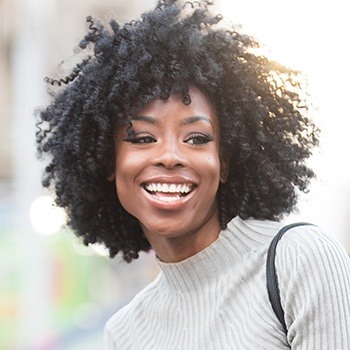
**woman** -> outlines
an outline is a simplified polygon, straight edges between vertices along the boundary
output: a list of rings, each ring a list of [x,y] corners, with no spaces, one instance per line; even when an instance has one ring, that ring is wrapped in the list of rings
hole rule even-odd
[[[345,250],[314,226],[304,226],[288,231],[277,247],[276,265],[282,306],[284,311],[287,334],[272,310],[266,286],[266,255],[270,242],[282,226],[281,219],[293,210],[297,201],[297,190],[305,191],[314,174],[304,163],[318,143],[318,129],[309,118],[307,102],[303,98],[297,72],[277,64],[256,53],[259,44],[252,38],[233,30],[220,27],[221,16],[213,16],[208,10],[209,2],[186,2],[168,0],[159,2],[156,9],[142,15],[142,19],[121,25],[111,20],[111,32],[89,19],[90,29],[80,46],[93,48],[93,54],[77,66],[69,76],[60,80],[46,79],[53,85],[62,85],[49,106],[41,112],[37,137],[39,154],[51,156],[42,185],[53,185],[58,204],[67,210],[73,230],[88,244],[98,242],[105,244],[112,258],[120,252],[127,262],[137,258],[140,251],[155,250],[161,272],[154,281],[108,321],[105,331],[105,349],[350,349],[350,263]]]

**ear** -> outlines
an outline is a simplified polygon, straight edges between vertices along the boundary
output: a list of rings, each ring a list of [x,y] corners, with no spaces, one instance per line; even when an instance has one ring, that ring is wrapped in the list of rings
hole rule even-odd
[[[221,183],[225,183],[227,180],[227,179],[229,172],[229,158],[226,156],[222,155],[220,158],[220,181]]]

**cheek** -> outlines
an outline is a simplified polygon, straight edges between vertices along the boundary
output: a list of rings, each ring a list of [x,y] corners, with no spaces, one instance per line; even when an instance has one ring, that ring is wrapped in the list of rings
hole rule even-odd
[[[116,178],[122,181],[127,181],[128,177],[130,180],[132,176],[135,173],[137,166],[140,162],[142,158],[139,152],[133,152],[129,149],[129,145],[120,141],[116,143],[115,148],[115,166]]]
[[[130,190],[130,182],[133,176],[134,169],[135,163],[130,161],[131,157],[125,151],[124,153],[123,147],[120,147],[118,152],[116,149],[115,168],[115,177],[116,193],[119,200],[123,207],[126,209],[127,206],[129,206],[128,199],[128,195],[127,195]]]
[[[140,189],[138,179],[139,175],[145,167],[145,165],[148,161],[148,158],[141,152],[131,152],[122,147],[121,147],[120,151],[116,152],[115,169],[115,176],[116,194],[123,208],[132,215],[136,216],[137,213],[140,207],[140,202],[139,198],[140,194]]]
[[[116,195],[122,207],[128,212],[132,214],[133,209],[135,206],[135,199],[134,201],[135,196],[133,192],[133,185],[130,180],[131,176],[131,174],[129,174],[126,168],[121,171],[120,172],[117,168],[115,178]]]
[[[219,155],[216,154],[216,152],[212,152],[214,153],[210,155],[206,155],[203,157],[196,157],[194,158],[197,164],[196,167],[204,178],[206,178],[209,180],[209,184],[207,185],[211,185],[216,186],[216,183],[219,182],[220,174],[220,160]]]

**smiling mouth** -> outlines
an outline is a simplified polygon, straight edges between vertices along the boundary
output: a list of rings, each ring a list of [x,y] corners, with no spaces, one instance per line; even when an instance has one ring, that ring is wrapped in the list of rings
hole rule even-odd
[[[171,203],[181,199],[181,198],[185,197],[191,193],[196,186],[193,184],[181,184],[159,183],[146,183],[142,186],[147,192],[160,201],[167,203]]]

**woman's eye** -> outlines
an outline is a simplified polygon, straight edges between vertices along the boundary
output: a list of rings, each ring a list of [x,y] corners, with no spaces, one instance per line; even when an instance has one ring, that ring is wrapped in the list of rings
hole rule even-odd
[[[125,139],[125,141],[135,144],[146,144],[156,142],[155,138],[154,138],[150,136],[143,136],[139,137],[135,136],[130,138]]]
[[[213,141],[213,137],[211,135],[201,134],[194,134],[196,135],[192,135],[185,140],[186,143],[194,145],[198,145],[205,144],[211,141]]]

